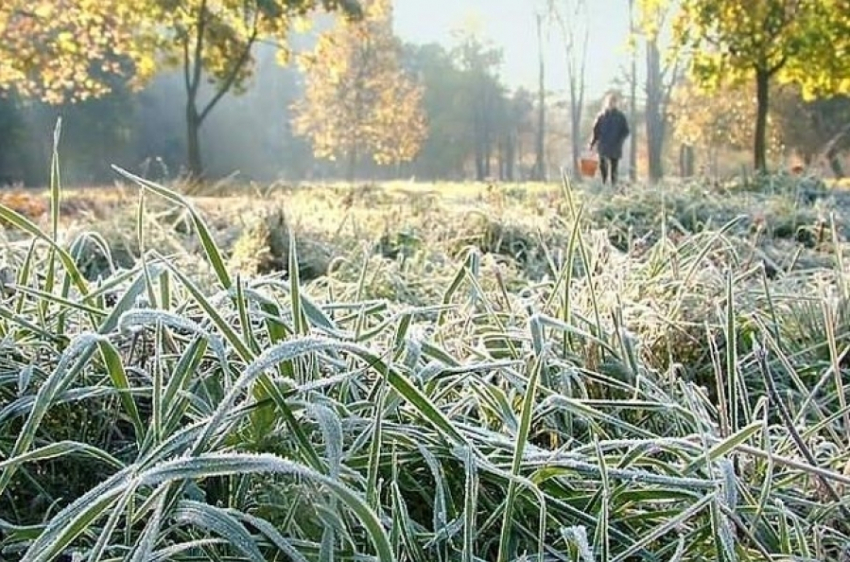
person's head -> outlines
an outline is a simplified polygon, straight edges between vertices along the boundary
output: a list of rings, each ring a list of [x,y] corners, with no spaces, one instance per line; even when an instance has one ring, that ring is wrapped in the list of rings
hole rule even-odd
[[[618,105],[618,96],[616,92],[609,92],[606,96],[603,102],[603,110],[616,109]]]

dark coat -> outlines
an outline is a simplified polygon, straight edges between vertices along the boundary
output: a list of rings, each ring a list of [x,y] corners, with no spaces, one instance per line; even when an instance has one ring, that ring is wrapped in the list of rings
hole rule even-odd
[[[591,149],[596,145],[599,155],[606,158],[617,159],[622,158],[622,151],[624,142],[630,133],[628,123],[624,114],[616,108],[610,108],[599,113],[596,118],[593,128],[593,134],[591,142]]]

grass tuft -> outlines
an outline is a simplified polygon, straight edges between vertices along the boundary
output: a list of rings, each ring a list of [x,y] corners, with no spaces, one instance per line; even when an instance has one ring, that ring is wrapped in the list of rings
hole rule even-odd
[[[585,186],[409,186],[268,188],[264,212],[249,213],[257,201],[236,194],[192,195],[118,171],[142,195],[133,197],[128,188],[102,195],[62,189],[56,154],[48,217],[0,202],[7,246],[0,311],[0,558],[31,561],[65,558],[117,560],[463,560],[838,560],[847,555],[850,448],[847,364],[850,340],[841,197],[779,176],[764,186],[672,184],[613,195]]]

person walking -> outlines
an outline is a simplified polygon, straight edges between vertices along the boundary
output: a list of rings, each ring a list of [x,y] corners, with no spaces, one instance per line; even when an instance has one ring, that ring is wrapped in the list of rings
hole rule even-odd
[[[589,147],[592,151],[595,147],[599,156],[599,166],[603,184],[608,182],[610,177],[611,185],[616,185],[618,180],[618,164],[622,157],[623,145],[630,132],[628,122],[624,114],[617,107],[618,99],[616,93],[610,93],[605,98],[602,109],[596,118],[593,127],[592,137]]]

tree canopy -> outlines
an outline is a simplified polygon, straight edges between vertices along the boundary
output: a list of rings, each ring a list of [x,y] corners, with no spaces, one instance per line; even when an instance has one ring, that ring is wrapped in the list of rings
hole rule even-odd
[[[137,9],[136,3],[124,0],[4,0],[0,5],[0,89],[16,91],[24,96],[37,98],[53,104],[102,96],[110,91],[115,77],[130,78],[133,85],[140,86],[157,71],[150,45],[152,20],[141,17],[145,12]]]
[[[417,155],[425,136],[426,126],[421,107],[422,89],[401,67],[401,44],[393,34],[391,1],[386,0],[371,0],[364,3],[364,13],[361,21],[341,21],[331,30],[321,35],[314,51],[301,57],[300,61],[306,73],[306,90],[304,98],[295,105],[294,131],[311,139],[316,157],[348,160],[348,177],[353,179],[358,161],[366,155],[378,164],[395,164],[411,160]]]
[[[279,43],[281,59],[287,60],[289,53],[286,40],[297,19],[320,7],[331,11],[338,10],[350,17],[359,17],[360,5],[354,0],[143,0],[150,18],[160,23],[165,32],[159,31],[155,38],[159,54],[166,67],[182,68],[186,93],[186,119],[189,168],[192,176],[199,177],[203,172],[199,130],[208,116],[224,95],[232,91],[240,93],[254,73],[254,47],[260,39]],[[204,102],[199,99],[205,81],[213,90]]]
[[[241,92],[254,73],[254,47],[259,40],[273,41],[280,45],[281,60],[288,58],[286,39],[297,19],[320,7],[355,17],[359,15],[359,4],[353,0],[37,0],[8,0],[0,4],[0,87],[14,90],[27,97],[36,97],[51,103],[82,100],[111,92],[116,77],[126,78],[134,86],[145,85],[158,70],[180,68],[183,72],[186,95],[186,119],[189,169],[194,177],[203,173],[199,135],[200,127],[223,96],[230,92]],[[201,101],[202,85],[212,92]]]
[[[691,74],[698,84],[713,91],[722,86],[756,82],[757,113],[753,149],[755,167],[760,170],[766,170],[766,132],[770,82],[795,83],[809,96],[847,91],[850,87],[850,35],[848,31],[850,8],[850,0],[752,0],[744,3],[739,0],[683,0],[674,29],[679,45],[688,49]]]

